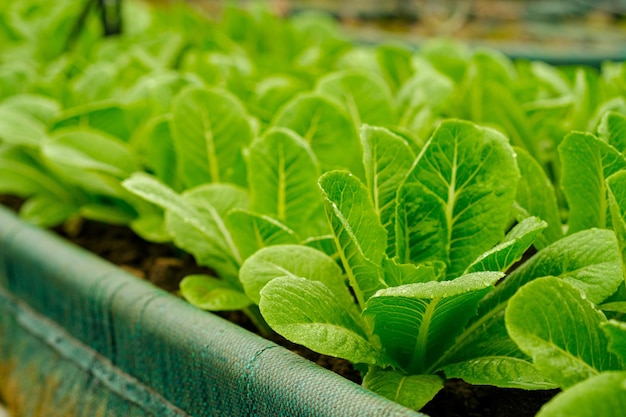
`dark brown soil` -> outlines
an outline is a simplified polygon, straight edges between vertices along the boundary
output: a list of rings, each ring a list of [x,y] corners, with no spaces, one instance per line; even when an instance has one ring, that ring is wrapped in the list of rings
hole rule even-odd
[[[153,244],[140,239],[128,228],[89,221],[83,221],[69,233],[61,227],[54,230],[62,236],[104,258],[137,276],[148,281],[165,290],[176,293],[180,282],[186,275],[201,273],[211,274],[211,270],[198,266],[192,257],[167,244]],[[542,405],[555,395],[557,391],[528,391],[513,389],[504,389],[488,386],[472,386],[460,380],[448,380],[443,390],[421,411],[432,417],[533,417]],[[271,339],[300,355],[357,383],[361,381],[360,373],[347,361],[318,354],[304,347],[292,343],[274,334]],[[248,330],[255,331],[254,327],[248,318],[242,312],[219,312],[217,314],[240,325]],[[21,204],[21,200],[13,197],[0,196],[0,203],[17,210]]]

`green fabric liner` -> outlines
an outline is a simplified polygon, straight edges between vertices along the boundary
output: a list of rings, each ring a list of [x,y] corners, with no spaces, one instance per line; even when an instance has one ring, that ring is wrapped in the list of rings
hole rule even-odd
[[[16,339],[39,339],[43,349],[52,350],[68,364],[59,373],[66,369],[85,374],[88,381],[98,381],[97,387],[107,389],[118,405],[117,415],[159,416],[182,415],[201,416],[424,416],[377,395],[266,340],[214,315],[201,311],[172,295],[164,292],[50,233],[23,223],[5,208],[0,207],[0,285],[5,288],[0,295],[2,309],[15,320],[3,320],[2,345],[14,343],[5,336],[13,332],[30,335]],[[14,350],[12,362],[31,361],[33,354],[23,358],[19,350]],[[93,384],[77,385],[86,392]],[[97,403],[98,396],[84,395]]]
[[[148,386],[119,370],[108,360],[72,337],[60,326],[34,311],[0,287],[0,362],[8,365],[13,384],[17,384],[21,399],[6,398],[19,411],[18,415],[73,416],[126,416],[185,417],[190,415],[171,404]]]

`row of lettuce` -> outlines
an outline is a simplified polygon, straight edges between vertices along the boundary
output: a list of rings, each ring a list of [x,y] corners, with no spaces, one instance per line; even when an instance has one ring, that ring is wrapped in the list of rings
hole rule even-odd
[[[557,68],[538,62],[512,62],[497,52],[440,41],[428,43],[416,51],[402,44],[356,45],[345,38],[330,18],[309,13],[282,20],[263,8],[227,9],[216,22],[187,7],[152,9],[128,1],[125,36],[101,40],[96,19],[76,30],[76,5],[32,0],[20,2],[0,1],[0,81],[0,192],[26,198],[19,214],[37,225],[76,227],[82,218],[127,225],[149,242],[171,242],[217,273],[185,277],[180,292],[190,303],[207,310],[243,309],[264,332],[274,331],[317,352],[348,359],[363,372],[365,387],[419,410],[442,388],[446,378],[461,378],[470,383],[531,390],[560,388],[564,391],[542,409],[538,416],[617,416],[626,406],[626,324],[620,321],[626,311],[623,259],[626,246],[626,65],[606,62],[600,70],[579,67]]]

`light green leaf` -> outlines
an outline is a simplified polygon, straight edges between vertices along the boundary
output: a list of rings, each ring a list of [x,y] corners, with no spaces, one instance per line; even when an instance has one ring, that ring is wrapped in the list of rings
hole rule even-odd
[[[463,276],[451,281],[432,282],[409,284],[380,290],[367,301],[363,314],[373,322],[374,332],[380,339],[388,355],[400,365],[402,370],[410,374],[432,373],[438,370],[434,366],[437,360],[454,342],[455,338],[463,329],[469,319],[475,315],[478,302],[487,293],[492,290],[494,283],[504,275],[498,272],[480,272]]]
[[[31,94],[17,94],[19,95],[12,96],[2,101],[1,105],[2,109],[7,109],[14,110],[20,113],[33,117],[46,126],[58,115],[61,109],[60,103],[49,97],[41,95]]]
[[[598,128],[598,133],[600,138],[619,151],[622,155],[626,154],[626,115],[612,111],[605,113]]]
[[[299,238],[295,232],[279,222],[270,217],[256,213],[240,209],[234,209],[228,213],[226,217],[228,229],[231,231],[234,241],[243,259],[247,258],[260,249],[269,246],[283,244],[298,244]]]
[[[530,362],[522,359],[504,356],[482,356],[482,357],[464,362],[447,365],[443,369],[447,378],[458,378],[462,379],[466,382],[475,385],[491,385],[503,388],[513,388],[529,390],[540,390],[558,388],[555,384],[546,379]]]
[[[9,145],[4,146],[0,145],[0,192],[25,197],[35,194],[48,194],[56,196],[60,200],[69,202],[81,198],[81,193],[76,189],[65,183],[50,171],[37,159],[20,147]]]
[[[405,127],[416,136],[417,144],[421,147],[432,133],[445,107],[449,103],[454,91],[454,83],[446,76],[435,70],[428,62],[415,58],[414,61],[417,67],[414,75],[403,84],[396,98],[399,117],[399,126]]]
[[[341,171],[333,171],[325,174],[320,178],[319,183],[326,203],[327,213],[343,265],[350,280],[350,284],[355,292],[359,305],[363,306],[365,301],[378,290],[387,286],[381,275],[380,266],[385,253],[387,237],[385,229],[380,223],[367,189],[354,175]]]
[[[241,259],[238,251],[227,228],[223,217],[229,211],[235,208],[245,208],[246,203],[245,192],[229,185],[206,185],[190,191],[183,196],[179,195],[153,177],[143,173],[136,173],[123,182],[123,186],[133,193],[166,210],[166,226],[176,245],[194,256],[198,264],[211,267],[219,273],[224,279],[236,280]]]
[[[481,304],[481,311],[487,311],[492,309],[497,305],[506,301],[523,285],[539,277],[552,276],[558,277],[585,292],[590,301],[598,304],[615,292],[623,280],[620,257],[615,236],[612,231],[598,229],[589,229],[566,237],[541,250],[509,275]]]
[[[302,236],[314,236],[327,233],[328,227],[325,220],[323,203],[317,184],[320,173],[319,163],[306,141],[292,131],[284,128],[275,128],[266,133],[263,137],[253,142],[247,154],[249,184],[252,210],[274,218]]]
[[[129,198],[128,194],[120,185],[121,180],[128,177],[132,172],[138,170],[137,160],[128,145],[111,136],[94,130],[83,128],[69,128],[56,132],[43,140],[41,150],[44,161],[50,169],[67,183],[77,185],[91,194],[99,194],[123,200]]]
[[[373,364],[386,365],[386,361],[380,352],[368,339],[365,331],[349,311],[345,309],[344,304],[321,281],[313,281],[302,278],[283,276],[272,280],[262,289],[259,306],[263,316],[272,329],[292,342],[300,344],[320,353],[346,359],[355,364]]]
[[[354,301],[346,285],[343,272],[334,260],[322,252],[306,246],[296,245],[277,245],[261,249],[244,262],[240,271],[240,279],[247,295],[257,304],[260,300],[260,292],[265,285],[273,279],[284,276],[304,278],[314,281],[321,281],[337,297],[344,307],[352,305]]]
[[[78,209],[76,205],[58,200],[52,196],[43,194],[34,196],[30,198],[21,206],[19,214],[25,221],[43,228],[53,227],[63,223],[70,218],[77,215]]]
[[[406,284],[421,283],[441,280],[445,275],[445,264],[440,262],[422,263],[418,265],[412,264],[399,264],[393,259],[383,258],[382,265],[385,281],[389,286],[394,287]]]
[[[397,190],[404,180],[415,159],[414,153],[404,139],[383,128],[364,125],[361,129],[361,140],[364,151],[363,155],[367,185],[373,200],[374,207],[387,234],[387,254],[391,257],[395,256],[395,205]]]
[[[609,351],[617,356],[621,362],[622,366],[622,369],[626,368],[626,323],[615,320],[609,320],[609,321],[601,324],[602,328],[609,340]]]
[[[263,120],[270,122],[272,117],[277,114],[282,106],[299,93],[307,89],[306,83],[296,78],[283,75],[275,75],[259,81],[255,89],[255,99],[256,111]]]
[[[515,160],[515,154],[505,137],[493,130],[480,127],[469,122],[457,121],[447,121],[442,123],[424,147],[406,181],[407,184],[419,184],[434,194],[417,203],[413,203],[411,212],[417,214],[419,222],[407,217],[411,231],[432,236],[434,231],[447,234],[436,252],[443,250],[448,256],[438,255],[440,260],[448,263],[448,278],[454,278],[463,272],[471,262],[502,239],[509,216],[520,174]],[[418,262],[425,257],[420,253],[424,246],[418,244],[416,250],[410,247],[411,261]],[[411,236],[411,240],[420,241],[419,237]],[[444,216],[442,220],[442,207]]]
[[[536,240],[535,245],[538,249],[542,249],[549,244],[559,239],[563,236],[559,209],[553,184],[549,179],[540,165],[527,151],[521,148],[514,148],[517,155],[517,161],[521,174],[521,178],[517,189],[516,202],[514,206],[514,211],[519,222],[525,217],[535,216],[546,222],[548,226]]]
[[[80,216],[86,219],[112,224],[127,225],[136,217],[135,211],[131,208],[127,206],[122,207],[111,204],[88,203],[88,204],[81,205],[79,212]]]
[[[507,234],[502,242],[490,250],[479,256],[467,269],[465,273],[484,271],[497,271],[506,272],[515,262],[519,261],[527,250],[533,243],[538,235],[547,227],[547,223],[535,217],[529,217],[519,223]]]
[[[601,228],[610,227],[610,218],[605,180],[612,174],[620,170],[626,169],[626,160],[616,149],[601,141],[591,134],[574,132],[567,136],[562,142],[558,149],[562,165],[562,174],[561,185],[569,206],[569,233],[574,233],[588,228],[597,227]]]
[[[559,394],[552,400],[541,408],[536,417],[621,417],[626,406],[626,372],[606,372],[588,379],[574,386]]]
[[[393,91],[397,91],[411,76],[413,72],[412,63],[412,52],[409,45],[398,43],[386,43],[378,46],[375,51],[377,60],[381,70],[388,84]]]
[[[101,172],[121,179],[126,177],[138,169],[134,156],[126,144],[112,137],[93,130],[79,128],[57,131],[42,143],[42,152],[46,159],[57,166],[69,169],[74,173],[85,171],[92,171]]]
[[[192,87],[183,91],[175,100],[173,107],[172,134],[180,168],[180,174],[184,184],[188,187],[210,182],[230,182],[245,186],[246,179],[245,166],[241,150],[252,141],[253,132],[244,107],[237,98],[226,90]]]
[[[582,292],[561,279],[553,277],[538,278],[521,288],[509,301],[505,316],[506,325],[510,336],[524,352],[532,357],[534,365],[543,375],[556,383],[562,388],[566,388],[603,371],[620,369],[618,358],[607,351],[608,339],[599,326],[606,321],[604,315],[587,300]]]
[[[37,148],[41,143],[47,134],[45,125],[33,116],[18,111],[18,110],[2,106],[0,109],[0,143],[4,143],[29,147],[33,148]]]
[[[374,73],[356,70],[345,70],[325,75],[317,84],[316,91],[338,102],[350,115],[357,128],[363,123],[382,126],[394,124],[394,112],[391,92],[385,82]]]
[[[152,242],[162,243],[171,242],[171,237],[165,227],[164,213],[162,209],[146,202],[139,211],[139,216],[129,223],[129,227],[140,237],[145,240]]]
[[[440,376],[434,375],[406,375],[398,371],[392,370],[372,369],[368,371],[363,380],[363,384],[364,388],[368,389],[382,396],[407,407],[415,410],[419,410],[425,406],[443,387],[444,381]]]
[[[290,128],[306,140],[320,162],[322,171],[326,171],[334,169],[347,169],[359,177],[363,177],[363,167],[361,157],[361,147],[356,126],[349,118],[347,114],[335,103],[326,97],[315,94],[303,94],[297,96],[289,102],[285,106],[276,116],[273,122],[273,126]]]
[[[626,301],[613,301],[609,302],[603,303],[598,306],[598,308],[605,312],[607,311],[610,312],[614,312],[619,313],[626,314]]]
[[[191,304],[203,310],[218,311],[239,310],[248,307],[252,302],[241,290],[234,287],[228,282],[206,275],[188,275],[181,281],[180,286],[181,295]]]
[[[623,272],[626,279],[626,171],[619,171],[608,178],[606,182],[608,190],[609,202],[613,227],[617,240],[618,245],[620,252]]]

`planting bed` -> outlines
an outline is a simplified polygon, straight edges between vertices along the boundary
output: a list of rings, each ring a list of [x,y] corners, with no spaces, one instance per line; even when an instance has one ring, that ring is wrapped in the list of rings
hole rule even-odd
[[[187,275],[202,272],[206,272],[206,268],[198,267],[194,260],[169,245],[150,243],[138,237],[129,228],[89,221],[85,221],[78,230],[70,234],[60,228],[55,231],[61,236],[136,275],[167,291],[177,292],[180,281]],[[460,380],[452,380],[447,382],[443,390],[422,410],[432,417],[474,416],[479,417],[533,417],[540,408],[555,395],[557,391],[530,391],[482,386],[472,386]],[[361,382],[361,376],[348,361],[317,354],[304,347],[291,343],[278,335],[272,334],[271,339],[301,356],[339,374],[344,377],[357,383]],[[255,333],[255,327],[246,316],[238,312],[224,312],[219,315]],[[22,199],[10,196],[0,195],[0,203],[17,211],[23,203]]]
[[[404,415],[556,416],[617,417],[626,406],[626,273],[626,63],[557,67],[539,61],[513,60],[496,51],[436,39],[415,47],[400,43],[354,44],[328,16],[304,13],[284,19],[261,7],[227,8],[220,20],[212,20],[182,4],[151,8],[142,3],[126,2],[124,34],[102,40],[96,17],[85,16],[84,27],[59,38],[50,35],[70,26],[76,5],[30,0],[18,4],[1,2],[0,42],[10,45],[0,57],[0,196],[26,222],[49,229],[122,267],[121,271],[4,213],[0,259],[0,307],[4,308],[1,375],[28,369],[32,380],[71,380],[105,396],[113,409],[131,403],[136,412],[202,415],[217,409],[245,410],[245,414],[344,415],[348,413]],[[340,378],[276,346],[276,342],[346,377]],[[3,386],[7,397],[23,398],[23,380]],[[59,355],[68,360],[58,368],[27,366],[31,357],[49,365]],[[207,310],[241,324],[239,328],[200,310]],[[328,386],[328,398],[317,398],[320,387]],[[61,394],[43,393],[58,403]],[[58,377],[65,367],[73,377]],[[93,407],[79,401],[71,407]]]

